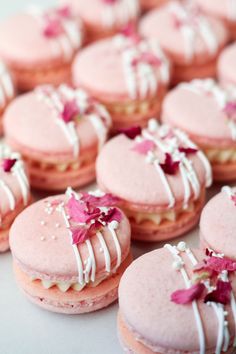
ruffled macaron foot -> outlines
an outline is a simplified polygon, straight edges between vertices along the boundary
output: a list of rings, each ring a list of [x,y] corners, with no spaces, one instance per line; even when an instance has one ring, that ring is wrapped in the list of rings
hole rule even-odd
[[[236,57],[236,43],[233,43],[225,48],[222,52],[220,56],[219,55],[217,70],[218,75],[218,79],[222,85],[223,84],[225,86],[236,85],[236,71],[235,67]]]
[[[159,125],[156,120],[150,119],[147,128],[134,127],[122,131],[120,135],[110,140],[103,148],[97,159],[96,165],[97,181],[101,189],[115,195],[119,198],[119,204],[126,214],[131,222],[133,239],[152,242],[169,239],[182,235],[197,224],[204,203],[206,187],[211,185],[212,179],[210,165],[206,157],[190,139],[181,131],[166,125]]]
[[[166,57],[160,48],[156,40],[144,40],[135,32],[131,31],[108,39],[97,42],[87,47],[79,53],[75,60],[73,67],[73,79],[75,86],[79,86],[85,89],[94,97],[104,104],[110,114],[113,121],[113,131],[115,131],[135,125],[145,126],[149,118],[153,116],[159,116],[162,102],[167,90],[170,79],[170,65]],[[94,58],[97,58],[97,62],[94,66]]]
[[[10,231],[10,245],[14,259],[14,269],[17,282],[19,286],[28,298],[34,303],[50,311],[68,314],[77,314],[95,311],[105,307],[117,300],[119,282],[122,274],[132,261],[130,249],[130,226],[128,220],[122,211],[115,206],[117,199],[110,194],[105,194],[99,191],[77,193],[69,187],[65,194],[47,198],[32,205],[19,215],[13,224]],[[34,224],[33,230],[30,226]]]
[[[73,187],[80,187],[92,182],[95,178],[95,163],[96,157],[100,149],[105,142],[110,128],[111,122],[109,114],[103,106],[93,99],[83,90],[79,89],[74,89],[64,84],[56,88],[50,85],[39,86],[33,91],[18,97],[9,107],[5,115],[4,123],[6,138],[9,144],[20,151],[28,166],[29,174],[32,187],[43,190],[48,190],[57,191],[64,190],[69,185]]]
[[[71,65],[75,55],[83,44],[83,38],[84,34],[82,25],[77,19],[76,21],[70,7],[57,7],[44,10],[36,6],[31,6],[30,8],[2,22],[0,26],[0,55],[5,61],[12,73],[19,91],[26,91],[31,90],[38,85],[45,84],[51,84],[57,86],[62,83],[68,83],[71,79]]]

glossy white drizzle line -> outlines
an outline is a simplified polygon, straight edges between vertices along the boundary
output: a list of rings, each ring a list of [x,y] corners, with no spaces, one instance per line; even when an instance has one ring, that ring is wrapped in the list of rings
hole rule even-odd
[[[139,4],[138,0],[120,0],[116,2],[118,3],[102,5],[105,7],[104,8],[102,15],[102,19],[104,26],[110,28],[118,24],[119,25],[125,24],[129,22],[130,20],[134,20],[138,14],[139,12]]]
[[[192,306],[196,322],[198,332],[199,340],[200,351],[198,352],[201,354],[205,354],[205,336],[203,328],[202,322],[196,301],[195,300],[192,302]],[[179,254],[178,250],[174,247],[168,244],[164,246],[164,247],[169,250],[169,252],[173,255],[174,259],[183,263],[182,257]],[[191,282],[186,271],[182,266],[180,270],[180,271],[185,283],[187,289],[188,288],[192,286]]]
[[[223,346],[223,351],[225,352],[227,351],[229,346],[230,338],[228,327],[229,326],[225,326],[224,315],[224,307],[223,305],[218,303],[210,302],[210,304],[213,308],[215,312],[218,319],[219,326],[218,331],[218,335],[216,349],[215,354],[220,354]],[[191,249],[186,247],[184,250],[191,262],[192,262],[193,266],[197,266],[198,262],[192,252]],[[227,272],[225,274],[225,272],[220,276],[223,281],[228,281]],[[209,289],[209,284],[206,280],[204,283],[207,288]],[[232,298],[234,299],[233,293],[231,291],[231,300]]]
[[[28,202],[29,196],[29,184],[28,177],[27,179],[22,163],[23,162],[18,160],[13,167],[13,175],[16,176],[17,179],[20,186],[23,200],[24,205],[26,206]]]
[[[189,14],[187,9],[186,9],[177,2],[172,2],[169,7],[170,12],[175,16],[184,23],[180,27],[180,32],[181,30],[185,43],[185,47],[186,59],[190,61],[193,57],[195,53],[195,44],[198,33],[205,43],[210,53],[215,54],[218,48],[217,38],[212,29],[210,25],[207,21],[204,16],[199,16],[194,18],[195,22],[194,24],[185,23],[185,21],[189,21],[189,16],[191,16],[191,8]]]
[[[121,264],[121,256],[122,254],[120,244],[116,233],[114,228],[113,228],[111,224],[110,225],[109,223],[108,228],[111,233],[115,246],[117,254],[117,261],[115,270],[118,269]]]
[[[9,99],[13,98],[14,94],[14,89],[12,80],[10,75],[6,67],[2,61],[0,61],[0,107],[4,107],[5,105]]]
[[[11,190],[8,185],[4,181],[0,179],[0,188],[2,188],[5,192],[8,198],[10,209],[13,211],[15,208],[15,199],[13,194]]]
[[[65,18],[61,18],[61,23],[64,30],[64,33],[54,38],[49,38],[45,37],[45,40],[50,40],[52,50],[55,57],[62,54],[65,60],[68,61],[72,58],[76,50],[80,47],[81,43],[81,35],[78,23],[77,23],[72,19]],[[35,18],[38,22],[40,27],[44,28],[45,22],[44,15],[44,11],[38,7],[33,5],[29,7],[27,12]]]
[[[198,148],[187,136],[185,133],[177,129],[175,131],[176,136],[185,144],[191,148],[199,150],[197,152],[197,153],[198,158],[200,159],[204,167],[205,171],[205,183],[206,187],[207,187],[211,186],[212,182],[212,171],[211,166],[209,162],[204,153],[200,150]]]
[[[58,94],[60,87],[57,92],[53,90],[55,89],[49,86],[45,88],[48,88],[49,92],[43,91],[44,87],[36,89],[36,93],[38,98],[44,101],[50,108],[54,110],[56,118],[56,124],[58,124],[61,128],[66,136],[66,137],[73,149],[73,154],[75,158],[79,156],[80,148],[79,140],[78,136],[74,122],[65,123],[63,119],[62,120],[60,116],[62,113],[64,108],[62,103],[61,100],[59,93]]]
[[[96,264],[95,257],[92,245],[90,240],[86,240],[86,244],[88,249],[90,261],[91,261],[91,281],[93,282],[95,281],[96,271]]]
[[[105,262],[105,269],[109,274],[111,271],[111,261],[109,252],[105,241],[100,231],[99,230],[96,234],[98,238],[102,249],[104,254]]]
[[[169,204],[168,207],[170,208],[174,207],[175,203],[175,198],[172,191],[167,179],[167,178],[158,161],[155,161],[154,163],[155,167],[159,174],[165,189],[169,200]]]
[[[227,194],[229,198],[230,197],[231,198],[234,194],[232,188],[228,186],[223,186],[221,190],[222,192]]]

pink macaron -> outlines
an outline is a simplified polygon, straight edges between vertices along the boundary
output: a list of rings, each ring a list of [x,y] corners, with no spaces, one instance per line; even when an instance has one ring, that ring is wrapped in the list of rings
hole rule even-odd
[[[119,129],[134,125],[145,125],[150,116],[157,115],[160,111],[161,102],[166,92],[169,83],[170,71],[169,63],[159,46],[156,40],[143,40],[135,33],[130,32],[122,35],[118,35],[110,39],[99,41],[82,50],[76,57],[73,68],[73,72],[74,84],[84,88],[94,97],[102,102],[110,113],[114,124],[114,129]],[[96,58],[96,65],[94,65],[94,58]]]
[[[15,95],[14,83],[13,82],[11,74],[10,74],[8,69],[4,63],[4,62],[0,60],[0,136],[2,133],[2,118],[5,110],[9,103],[11,102]]]
[[[183,132],[165,125],[159,127],[156,120],[150,120],[147,128],[139,131],[137,128],[126,130],[125,133],[114,138],[105,145],[98,157],[96,165],[97,180],[100,188],[119,197],[121,206],[130,220],[132,228],[132,239],[147,241],[156,241],[168,239],[179,236],[191,229],[197,224],[204,203],[206,186],[211,185],[211,168],[205,156],[188,138]]]
[[[20,157],[19,153],[12,152],[8,146],[1,144],[0,147],[0,252],[8,251],[9,245],[9,241],[8,236],[10,227],[16,216],[29,204],[31,199],[30,195],[29,184],[26,170],[23,162]]]
[[[196,4],[200,7],[200,9],[208,15],[215,17],[223,21],[225,25],[229,30],[231,37],[236,39],[236,4],[234,0],[195,0]]]
[[[171,0],[140,0],[141,5],[141,9],[144,11],[148,11],[154,8],[156,8],[164,5],[169,1]]]
[[[68,314],[77,314],[94,311],[107,306],[116,300],[119,281],[122,274],[131,261],[130,248],[130,225],[124,214],[117,208],[113,206],[117,199],[110,195],[106,195],[98,191],[78,194],[69,187],[65,194],[44,199],[32,205],[19,215],[12,226],[10,233],[10,246],[13,254],[15,275],[18,285],[32,302],[48,310]]]
[[[74,19],[69,8],[55,8],[47,10],[43,10],[37,7],[31,7],[26,11],[13,16],[0,23],[0,56],[5,60],[13,75],[18,89],[23,90],[29,90],[40,84],[51,84],[58,85],[64,82],[69,82],[71,78],[71,63],[83,40],[83,32],[77,20]]]
[[[225,256],[236,260],[236,241],[235,237],[236,221],[236,189],[226,186],[222,188],[221,193],[219,193],[208,202],[204,208],[201,216],[200,227],[200,232],[202,247],[208,248],[217,252],[222,252]]]
[[[162,120],[167,123],[183,130],[189,135],[194,142],[204,150],[213,167],[214,179],[217,181],[226,181],[235,180],[236,176],[236,126],[235,122],[236,112],[236,85],[228,88],[223,88],[212,79],[196,80],[189,83],[181,84],[167,94],[163,104]]]
[[[232,85],[230,84],[236,85],[236,70],[235,66],[236,60],[236,43],[233,43],[224,49],[221,54],[218,61],[218,78],[220,82],[224,85]]]
[[[89,96],[84,90],[78,89],[75,90],[66,85],[62,85],[57,88],[50,86],[40,86],[33,91],[20,96],[13,101],[9,106],[4,117],[4,128],[6,139],[11,146],[21,153],[26,162],[27,162],[32,186],[44,190],[63,190],[69,185],[76,187],[84,185],[94,180],[95,176],[95,159],[100,148],[105,142],[110,125],[110,117],[105,108]]]
[[[165,6],[152,11],[142,18],[140,25],[140,31],[142,35],[148,38],[154,38],[158,40],[163,50],[165,50],[174,64],[173,71],[173,85],[182,81],[188,81],[197,78],[205,78],[211,76],[215,76],[216,72],[216,64],[217,58],[221,50],[228,41],[228,33],[223,24],[218,20],[208,18],[201,14],[190,1],[188,6],[176,1],[172,1]]]
[[[59,0],[64,6],[69,5],[73,10],[74,14],[83,20],[85,26],[86,32],[86,41],[91,42],[102,38],[109,37],[113,35],[118,32],[125,27],[130,24],[135,24],[138,19],[139,15],[139,0],[68,0]]]
[[[121,343],[125,353],[135,354],[174,353],[183,354],[190,353],[206,354],[235,353],[236,289],[236,274],[229,269],[228,264],[236,264],[231,260],[227,261],[219,255],[207,257],[202,251],[196,249],[191,250],[183,241],[176,246],[167,245],[163,248],[146,254],[135,261],[129,266],[122,277],[119,288],[119,300],[118,331]]]

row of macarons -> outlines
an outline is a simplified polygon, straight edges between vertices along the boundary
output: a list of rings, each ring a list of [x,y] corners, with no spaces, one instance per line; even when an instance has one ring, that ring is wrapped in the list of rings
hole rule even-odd
[[[172,352],[185,353],[233,353],[236,343],[235,339],[236,317],[236,268],[234,231],[236,224],[236,188],[223,187],[220,193],[210,200],[203,210],[200,223],[200,249],[190,249],[185,242],[180,242],[175,246],[168,244],[162,248],[148,253],[132,262],[132,255],[130,249],[130,241],[131,231],[129,222],[123,211],[118,207],[119,201],[117,197],[97,190],[92,192],[76,192],[69,187],[65,194],[49,197],[33,204],[24,210],[15,220],[10,231],[10,243],[16,280],[20,288],[30,301],[46,310],[67,314],[79,314],[96,311],[109,305],[119,298],[118,331],[120,340],[125,352],[144,354]]]
[[[186,3],[175,1],[167,1],[166,5],[145,14],[136,27],[129,21],[127,26],[120,29],[119,34],[114,35],[108,39],[104,39],[82,48],[85,40],[83,27],[73,13],[73,7],[64,6],[43,10],[37,7],[31,7],[26,11],[15,15],[0,23],[0,56],[5,62],[11,72],[16,84],[17,89],[21,91],[29,90],[40,84],[50,83],[55,85],[71,82],[71,68],[73,64],[73,80],[75,84],[79,83],[95,97],[108,106],[115,115],[125,114],[131,113],[136,119],[141,119],[140,113],[156,113],[160,107],[156,102],[161,100],[170,82],[175,84],[181,81],[187,81],[197,77],[204,78],[216,75],[216,62],[221,51],[232,38],[231,33],[222,21],[212,17],[205,16],[191,1]],[[235,75],[233,65],[235,57],[235,46],[234,50],[228,49],[220,61],[219,66],[220,75],[229,80],[234,80]],[[132,1],[120,0],[103,4],[103,0],[94,0],[99,11],[90,11],[90,2],[81,1],[81,9],[88,8],[92,16],[98,16],[100,7],[118,6],[128,6],[133,10]],[[129,10],[121,12],[127,14]],[[31,50],[35,46],[38,50]]]

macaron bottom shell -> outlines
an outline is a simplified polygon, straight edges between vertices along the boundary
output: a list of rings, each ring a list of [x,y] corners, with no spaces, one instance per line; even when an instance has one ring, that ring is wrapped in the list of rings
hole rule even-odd
[[[41,284],[40,281],[32,281],[20,268],[15,261],[13,266],[16,280],[20,288],[30,301],[46,310],[59,313],[68,314],[79,314],[91,312],[101,309],[108,306],[117,300],[118,296],[118,286],[122,275],[125,270],[132,262],[132,257],[130,253],[121,265],[115,274],[105,280],[96,287],[86,287],[81,291],[77,291],[70,289],[65,292],[60,291],[56,286],[46,290]]]
[[[0,253],[6,252],[9,248],[9,240],[8,235],[9,229],[5,229],[7,230],[0,230]]]
[[[141,0],[141,7],[144,11],[148,11],[154,8],[156,8],[162,6],[168,2],[170,0]]]
[[[203,208],[205,200],[205,192],[206,191],[202,190],[200,198],[194,203],[194,209],[191,211],[182,212],[177,216],[176,220],[172,221],[166,220],[162,221],[160,225],[158,225],[151,221],[145,221],[138,223],[131,217],[130,220],[132,231],[132,239],[140,241],[153,242],[167,240],[180,236],[184,234],[196,226],[199,220],[202,208]]]

